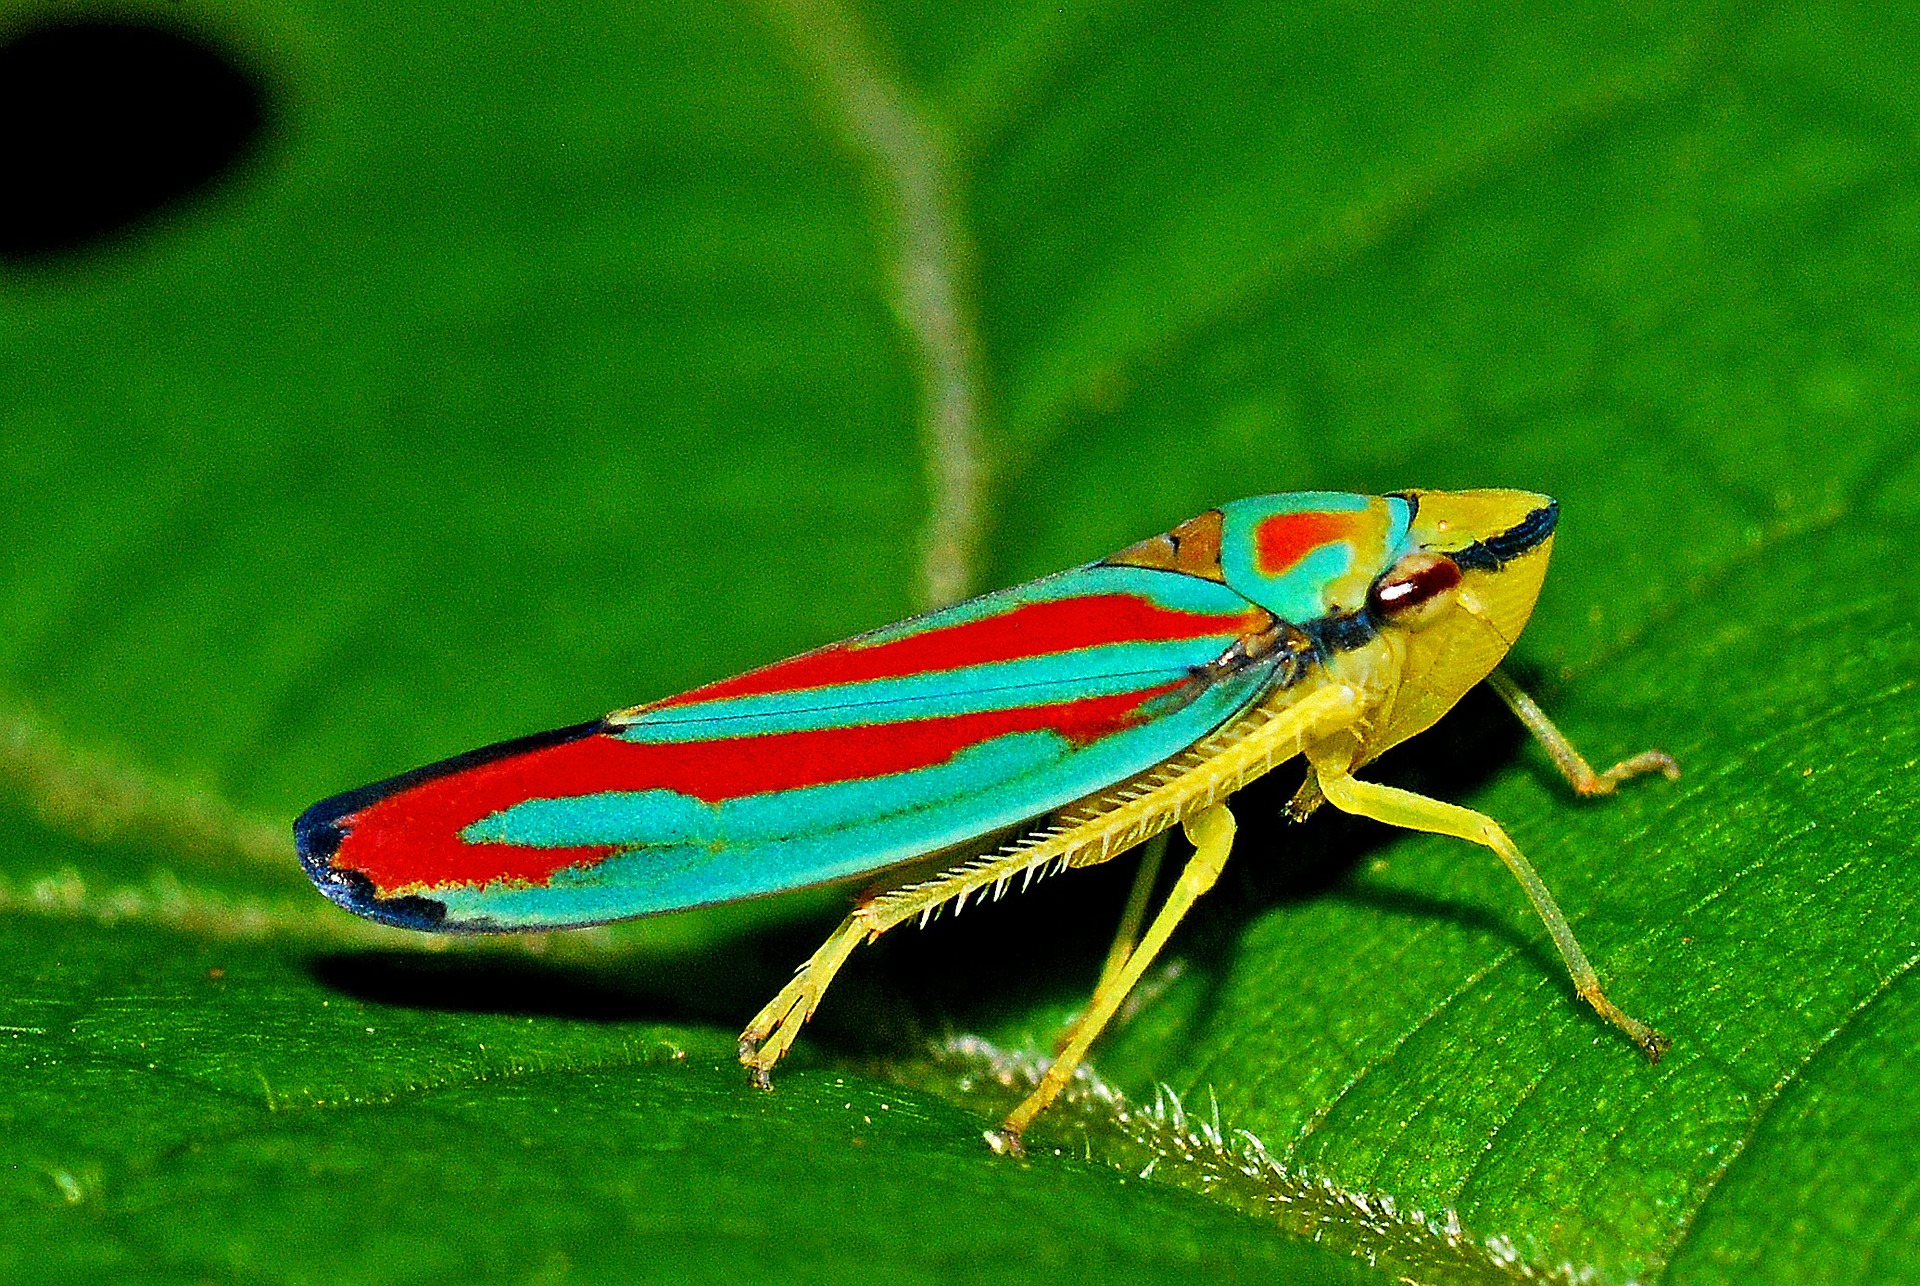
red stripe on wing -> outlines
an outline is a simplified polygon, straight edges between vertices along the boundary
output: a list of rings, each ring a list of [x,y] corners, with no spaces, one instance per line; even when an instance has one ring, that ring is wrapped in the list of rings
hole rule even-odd
[[[1265,614],[1255,609],[1229,615],[1162,608],[1137,595],[1113,593],[1028,603],[995,616],[925,630],[905,637],[869,644],[854,639],[655,702],[644,708],[659,709],[733,697],[761,695],[936,672],[1124,642],[1161,642],[1221,635],[1229,638],[1261,628]]]
[[[1256,569],[1263,575],[1277,576],[1292,568],[1315,549],[1328,542],[1351,537],[1356,519],[1365,515],[1346,512],[1303,511],[1272,516],[1259,522],[1254,531]]]
[[[947,762],[959,751],[1004,735],[1043,730],[1055,732],[1077,747],[1142,722],[1144,705],[1182,686],[1180,681],[1132,693],[878,725],[770,734],[720,741],[663,744],[630,742],[602,733],[501,759],[415,784],[339,820],[346,833],[331,864],[367,875],[382,897],[443,885],[479,886],[496,881],[544,884],[560,869],[602,860],[620,850],[613,845],[554,848],[462,841],[458,833],[475,821],[529,799],[577,797],[612,791],[668,790],[713,803],[738,797],[899,773]]]

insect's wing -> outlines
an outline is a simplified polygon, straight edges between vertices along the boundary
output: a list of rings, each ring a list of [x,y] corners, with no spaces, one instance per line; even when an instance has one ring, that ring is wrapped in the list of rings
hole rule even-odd
[[[484,931],[581,925],[776,892],[880,870],[1032,819],[1172,757],[1257,700],[1271,684],[1272,661],[1217,665],[1237,641],[1271,626],[1271,616],[1222,584],[1177,572],[1095,564],[971,601],[606,719],[469,753],[320,803],[295,824],[302,860],[321,889],[350,910],[413,928]]]

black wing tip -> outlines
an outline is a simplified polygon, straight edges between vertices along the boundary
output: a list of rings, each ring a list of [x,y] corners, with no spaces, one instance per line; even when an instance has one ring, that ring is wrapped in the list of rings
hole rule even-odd
[[[344,821],[389,797],[419,784],[522,753],[579,740],[604,730],[605,719],[597,720],[489,745],[324,799],[305,810],[293,824],[296,849],[302,867],[319,891],[341,907],[374,921],[406,929],[440,932],[485,931],[488,926],[448,924],[445,903],[417,895],[381,897],[365,874],[332,864],[349,828]]]
[[[355,799],[365,792],[357,791],[327,799],[306,810],[293,824],[296,848],[302,867],[317,889],[336,905],[363,917],[389,926],[422,931],[447,931],[445,903],[415,895],[379,897],[370,879],[359,871],[337,867],[331,862],[346,832],[339,820],[365,806]]]
[[[367,919],[396,928],[426,932],[458,932],[460,926],[447,924],[447,907],[442,901],[417,895],[382,897],[377,894],[371,881],[361,872],[329,868],[324,876],[316,875],[310,867],[309,873],[322,893],[339,906]]]

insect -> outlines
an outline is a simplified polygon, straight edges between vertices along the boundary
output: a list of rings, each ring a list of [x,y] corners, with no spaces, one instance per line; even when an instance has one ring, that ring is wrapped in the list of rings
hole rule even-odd
[[[1383,751],[1430,726],[1477,682],[1490,681],[1581,795],[1605,794],[1638,773],[1679,774],[1672,758],[1650,750],[1596,773],[1526,695],[1495,668],[1531,615],[1549,559],[1558,506],[1533,492],[1287,493],[1231,502],[1101,560],[908,620],[729,679],[570,727],[476,750],[315,804],[294,826],[302,864],[321,891],[345,908],[386,924],[439,932],[502,932],[590,925],[839,881],[868,881],[850,914],[741,1034],[741,1060],[762,1087],[854,949],[894,927],[1066,868],[1096,865],[1153,840],[1094,995],[1037,1086],[987,1139],[997,1150],[1019,1152],[1023,1131],[1057,1094],[1193,904],[1218,878],[1236,832],[1226,797],[1282,762],[1304,756],[1308,772],[1288,811],[1302,817],[1322,803],[1399,827],[1456,836],[1492,849],[1515,875],[1563,956],[1578,993],[1655,1060],[1670,1042],[1611,1002],[1548,889],[1500,826],[1485,815],[1354,775]],[[1143,934],[1139,933],[1166,831],[1178,824],[1195,850]]]

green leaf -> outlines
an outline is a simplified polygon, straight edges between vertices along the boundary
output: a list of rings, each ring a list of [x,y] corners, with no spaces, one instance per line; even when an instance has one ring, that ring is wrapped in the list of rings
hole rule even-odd
[[[646,1021],[649,1004],[583,978],[549,973],[506,995],[475,957],[425,972],[406,960],[312,957],[271,945],[196,940],[168,930],[17,919],[3,926],[9,1025],[1,1034],[9,1165],[0,1194],[0,1273],[13,1280],[248,1280],[453,1281],[483,1278],[736,1281],[745,1267],[780,1280],[1027,1280],[1039,1272],[1202,1281],[1247,1264],[1282,1280],[1360,1281],[1362,1272],[1191,1195],[1072,1159],[1021,1168],[990,1163],[971,1117],[937,1100],[822,1070],[794,1069],[771,1097],[744,1086],[724,1032]],[[411,1003],[382,1003],[355,993],[404,979]]]
[[[240,172],[104,247],[0,273],[0,766],[0,1274],[23,1279],[320,1280],[1176,1277],[1487,1282],[1540,1272],[1676,1283],[1910,1279],[1920,1273],[1914,1138],[1920,902],[1912,876],[1920,634],[1911,576],[1920,264],[1913,28],[1891,16],[1720,8],[1303,7],[690,5],[403,13],[343,0],[272,12],[194,1],[153,11],[226,47],[267,86],[273,129]],[[904,615],[941,541],[985,586],[1098,555],[1230,497],[1284,489],[1473,485],[1540,488],[1563,503],[1555,569],[1513,665],[1592,759],[1664,746],[1687,776],[1580,803],[1483,694],[1379,766],[1382,777],[1486,810],[1530,852],[1619,1001],[1675,1038],[1657,1068],[1580,1005],[1510,878],[1478,849],[1330,818],[1280,827],[1291,770],[1242,794],[1239,852],[1072,1100],[1041,1120],[1030,1165],[993,1159],[978,1140],[1091,983],[1129,875],[1121,862],[858,954],[771,1096],[744,1086],[731,1035],[834,919],[832,892],[536,941],[450,948],[352,922],[308,890],[284,839],[291,816],[318,797],[468,747],[660,695]],[[982,441],[985,491],[954,488]]]

